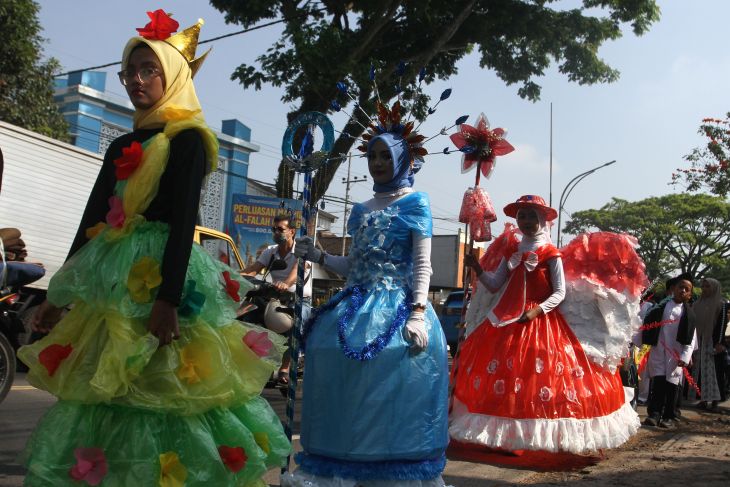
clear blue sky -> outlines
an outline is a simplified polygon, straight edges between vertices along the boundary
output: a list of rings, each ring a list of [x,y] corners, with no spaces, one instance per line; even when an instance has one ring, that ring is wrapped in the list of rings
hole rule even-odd
[[[564,208],[569,212],[603,206],[614,196],[632,201],[682,190],[668,185],[673,170],[686,164],[682,157],[704,141],[696,132],[703,117],[722,117],[730,108],[730,55],[726,47],[730,2],[723,0],[698,0],[690,2],[661,0],[662,19],[640,38],[627,31],[622,39],[605,44],[599,55],[622,74],[617,82],[606,85],[581,86],[570,82],[553,67],[537,82],[543,86],[541,101],[533,103],[517,97],[518,86],[507,87],[493,73],[479,69],[477,56],[471,56],[459,62],[459,73],[446,82],[438,81],[425,89],[435,96],[449,86],[454,93],[423,126],[423,133],[430,135],[467,113],[472,123],[484,111],[494,127],[504,127],[517,151],[499,159],[492,177],[483,183],[498,209],[527,192],[549,197],[549,112],[553,103],[553,202],[555,207],[565,184],[579,173],[613,159],[618,162],[588,177],[576,187]],[[242,29],[238,25],[226,25],[222,15],[205,1],[142,1],[106,2],[87,0],[40,0],[46,55],[58,58],[65,71],[117,61],[128,38],[148,21],[144,11],[165,8],[186,28],[200,17],[205,20],[201,40]],[[281,90],[268,86],[261,91],[245,90],[229,76],[242,61],[250,63],[278,37],[280,27],[276,26],[218,41],[195,82],[209,124],[218,130],[222,119],[238,118],[252,129],[252,140],[263,149],[251,157],[249,176],[273,183],[288,111],[294,108],[280,101]],[[430,156],[416,179],[415,188],[430,193],[434,216],[456,219],[464,190],[474,181],[474,173],[461,174],[459,154]],[[371,197],[370,183],[359,183],[352,186],[351,198],[358,202]],[[344,196],[344,185],[339,182],[347,170],[343,165],[327,194]],[[454,233],[459,225],[436,219],[435,234]],[[113,67],[108,69],[108,90],[123,95]],[[364,159],[353,159],[352,175],[368,174]],[[439,150],[451,144],[444,136],[429,143],[430,150]],[[328,204],[327,210],[341,217],[343,206]],[[506,219],[499,210],[500,218],[495,232]],[[336,128],[343,119],[334,117]],[[561,3],[574,6],[575,1]]]

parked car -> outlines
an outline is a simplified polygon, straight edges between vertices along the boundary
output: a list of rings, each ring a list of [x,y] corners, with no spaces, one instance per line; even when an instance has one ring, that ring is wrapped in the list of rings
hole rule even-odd
[[[459,325],[461,322],[461,317],[464,295],[464,291],[453,291],[448,295],[443,304],[439,317],[440,322],[445,335],[448,346],[452,355],[455,353],[458,341],[459,333]]]
[[[241,271],[245,266],[238,250],[231,237],[225,233],[212,229],[196,225],[193,240],[197,243],[201,245],[213,258],[219,260],[232,267],[234,270]]]

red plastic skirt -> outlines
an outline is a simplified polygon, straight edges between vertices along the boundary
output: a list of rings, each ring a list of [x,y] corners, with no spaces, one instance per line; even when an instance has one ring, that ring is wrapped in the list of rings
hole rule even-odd
[[[452,438],[461,442],[473,443],[495,448],[582,452],[618,446],[627,440],[640,426],[638,417],[629,404],[618,373],[611,373],[589,361],[576,338],[558,310],[554,310],[527,323],[515,323],[502,327],[495,327],[487,321],[471,334],[462,346],[454,393],[454,404],[449,432]],[[526,303],[527,310],[538,303]]]

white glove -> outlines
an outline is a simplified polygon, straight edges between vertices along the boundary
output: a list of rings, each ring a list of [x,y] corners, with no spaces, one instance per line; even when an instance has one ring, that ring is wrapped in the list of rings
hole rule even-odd
[[[424,312],[412,312],[407,321],[403,330],[404,339],[409,342],[414,353],[419,353],[425,350],[428,345],[428,335],[425,324],[424,316]]]
[[[293,251],[294,255],[300,258],[303,258],[308,261],[320,263],[323,252],[315,247],[314,243],[311,237],[306,236],[294,239],[296,244]]]

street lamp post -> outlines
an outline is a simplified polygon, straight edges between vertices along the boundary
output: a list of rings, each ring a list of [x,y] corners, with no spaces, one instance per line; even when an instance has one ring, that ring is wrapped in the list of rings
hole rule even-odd
[[[614,164],[617,160],[612,160],[582,173],[576,176],[566,185],[561,194],[559,202],[558,215],[557,238],[559,248],[561,245],[561,219],[564,206],[570,194],[577,184],[589,175],[604,167]]]

